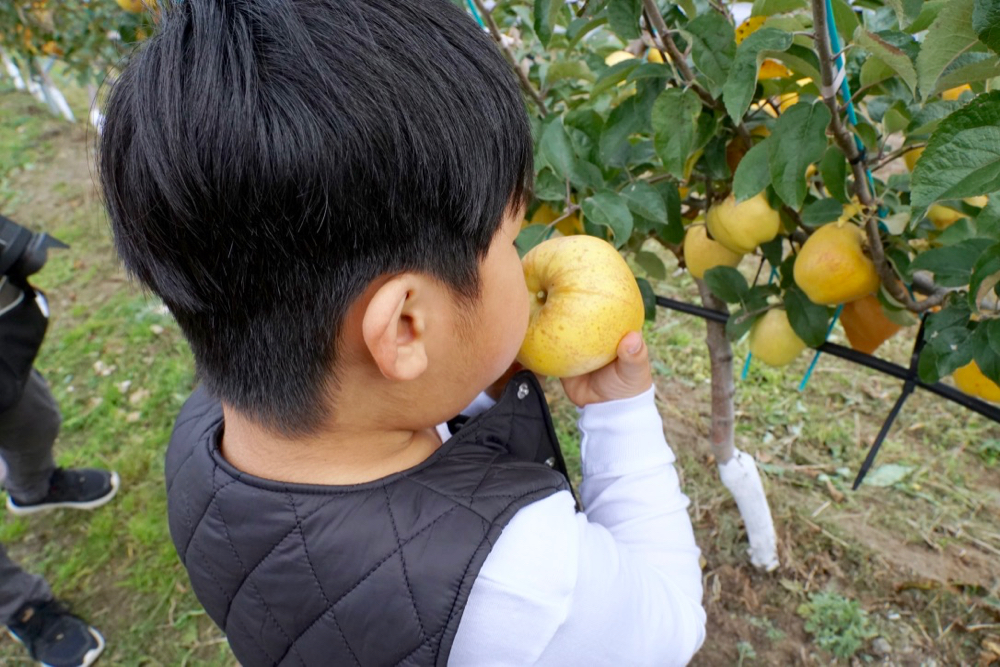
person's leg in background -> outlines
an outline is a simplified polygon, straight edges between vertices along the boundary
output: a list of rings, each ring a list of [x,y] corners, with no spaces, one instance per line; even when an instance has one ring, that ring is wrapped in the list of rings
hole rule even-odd
[[[19,402],[12,408],[0,414],[0,456],[7,466],[7,475],[4,485],[9,494],[23,503],[36,503],[48,494],[52,475],[56,468],[52,453],[53,447],[61,422],[60,411],[45,381],[36,370],[32,370]]]
[[[118,491],[119,479],[116,473],[94,469],[63,469],[56,466],[52,454],[53,444],[58,433],[61,419],[60,413],[45,381],[37,371],[33,370],[18,404],[0,415],[0,455],[6,463],[7,475],[5,486],[8,492],[7,509],[15,514],[22,515],[59,507],[82,509],[94,509],[110,501]]]
[[[6,469],[7,508],[14,514],[28,514],[57,507],[92,509],[109,502],[116,493],[119,483],[117,474],[101,470],[64,470],[56,466],[51,452],[62,421],[58,408],[42,376],[33,370],[18,403],[0,414],[0,454]],[[0,623],[5,623],[13,636],[25,645],[32,657],[45,665],[64,667],[86,667],[95,661],[104,648],[104,641],[99,632],[71,613],[56,599],[43,578],[28,573],[12,562],[0,544]]]

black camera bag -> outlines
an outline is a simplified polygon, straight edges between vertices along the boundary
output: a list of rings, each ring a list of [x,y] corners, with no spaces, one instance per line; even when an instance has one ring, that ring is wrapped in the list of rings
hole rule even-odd
[[[14,407],[22,395],[47,328],[48,318],[36,300],[36,292],[27,282],[17,281],[13,278],[0,276],[0,413]]]

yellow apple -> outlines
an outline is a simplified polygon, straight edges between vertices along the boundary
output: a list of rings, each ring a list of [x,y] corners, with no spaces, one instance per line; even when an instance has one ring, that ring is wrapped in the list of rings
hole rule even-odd
[[[912,172],[925,149],[925,147],[915,148],[903,154],[904,161],[909,171]]]
[[[948,207],[938,204],[931,205],[927,212],[927,216],[937,229],[943,230],[950,226],[962,218],[966,217],[964,213]]]
[[[689,271],[695,278],[703,279],[706,271],[717,266],[724,266],[735,267],[741,262],[742,255],[731,251],[721,244],[709,238],[704,224],[693,224],[687,228],[683,243],[683,250],[685,263]]]
[[[759,244],[774,240],[780,229],[780,215],[768,205],[766,197],[761,193],[737,205],[732,194],[722,201],[709,208],[706,217],[708,230],[712,237],[732,252],[742,254],[751,253]]]
[[[550,239],[531,249],[522,260],[530,301],[529,325],[517,359],[525,367],[537,373],[557,377],[574,377],[597,369],[616,359],[618,344],[627,333],[641,330],[644,319],[644,307],[641,294],[632,272],[620,254],[611,244],[592,236],[580,235]]]
[[[136,13],[144,12],[145,8],[142,0],[116,0],[119,6],[127,12]]]
[[[964,84],[947,90],[942,93],[942,100],[953,101],[958,100],[962,93],[973,90],[969,84]]]
[[[637,57],[633,54],[623,50],[619,50],[611,53],[605,58],[606,65],[610,67],[630,59]]]
[[[752,355],[769,365],[779,367],[791,363],[807,346],[794,331],[790,324],[786,311],[782,309],[772,309],[756,320],[750,330],[750,350]]]
[[[854,301],[874,292],[879,287],[879,278],[873,260],[865,253],[867,240],[864,232],[855,223],[838,221],[824,225],[810,235],[796,257],[793,270],[795,282],[812,302],[821,305],[837,305]]]
[[[974,361],[956,370],[953,375],[956,386],[965,393],[993,402],[1000,402],[1000,387],[984,375],[978,365]]]

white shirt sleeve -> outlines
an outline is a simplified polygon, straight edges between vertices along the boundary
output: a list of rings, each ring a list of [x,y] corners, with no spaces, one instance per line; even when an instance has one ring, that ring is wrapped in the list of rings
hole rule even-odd
[[[560,492],[522,508],[508,523],[484,564],[474,584],[449,657],[451,667],[471,667],[591,665],[682,665],[687,663],[704,641],[705,627],[699,554],[687,512],[688,501],[680,489],[673,456],[664,436],[652,389],[635,398],[588,406],[580,411],[583,480],[580,491],[585,511],[577,514],[571,494]]]

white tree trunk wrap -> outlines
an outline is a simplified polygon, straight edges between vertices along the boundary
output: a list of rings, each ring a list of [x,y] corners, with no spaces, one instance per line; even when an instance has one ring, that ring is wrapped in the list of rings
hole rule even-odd
[[[748,551],[752,564],[769,572],[779,567],[776,535],[768,503],[758,469],[752,456],[737,449],[730,460],[718,465],[720,478],[735,500],[745,525],[750,545]]]
[[[26,89],[26,85],[19,69],[7,53],[0,49],[0,58],[2,60],[8,74],[13,81],[16,90],[23,91]]]

